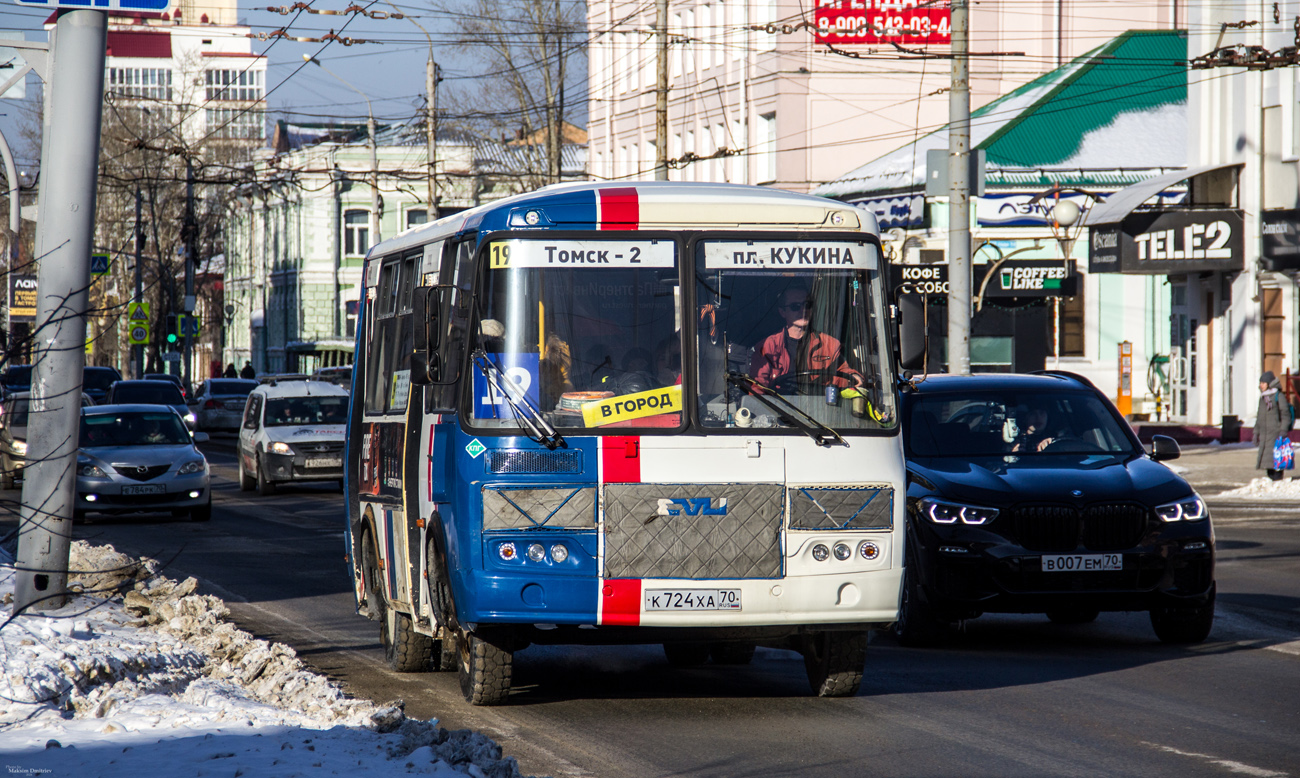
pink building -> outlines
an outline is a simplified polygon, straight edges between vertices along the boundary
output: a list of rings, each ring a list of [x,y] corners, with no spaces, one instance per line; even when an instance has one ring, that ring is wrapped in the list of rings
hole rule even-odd
[[[668,151],[670,180],[766,184],[804,192],[947,124],[951,61],[905,53],[890,43],[844,44],[817,33],[817,22],[840,15],[849,19],[910,18],[920,14],[921,0],[823,0],[806,6],[785,0],[668,0]],[[1124,29],[1167,29],[1185,26],[1185,0],[994,0],[970,5],[972,108],[979,107],[1103,43]],[[656,72],[655,4],[612,0],[590,0],[589,163],[593,179],[645,180],[654,177]],[[905,49],[947,53],[947,43],[924,45],[909,37]],[[942,32],[931,32],[930,40],[948,40]]]

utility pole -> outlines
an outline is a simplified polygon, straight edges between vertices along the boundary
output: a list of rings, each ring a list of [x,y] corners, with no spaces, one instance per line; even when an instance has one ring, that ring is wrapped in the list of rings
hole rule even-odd
[[[439,196],[436,177],[436,153],[437,149],[436,126],[438,67],[434,59],[431,42],[426,68],[426,84],[428,111],[426,119],[426,143],[428,160],[427,183],[427,194],[429,211],[428,220],[433,221],[439,217]]]
[[[186,316],[185,327],[193,327],[190,323],[195,309],[195,289],[194,266],[197,256],[197,228],[194,204],[194,176],[192,160],[187,151],[186,160],[186,200],[185,223],[183,228],[185,287],[183,309]],[[186,387],[192,386],[192,340],[195,335],[186,334],[194,330],[182,329],[181,335],[182,353],[182,381]]]
[[[656,40],[657,44],[656,61],[656,90],[655,141],[656,149],[655,180],[668,181],[667,147],[668,127],[668,0],[656,0]]]
[[[949,294],[947,340],[948,372],[959,375],[970,375],[971,288],[972,284],[970,220],[970,103],[969,78],[969,21],[968,0],[951,0],[952,38],[952,70],[950,96],[949,143]]]
[[[8,240],[6,246],[6,254],[0,275],[7,286],[11,286],[10,277],[15,271],[19,263],[21,226],[20,180],[12,153],[2,132],[0,132],[0,155],[3,159],[8,190],[9,219],[8,224]],[[0,326],[4,326],[5,336],[5,352],[1,356],[6,356],[12,333],[8,318],[8,288],[0,293]]]
[[[138,183],[135,190],[135,254],[134,277],[134,290],[133,301],[138,304],[143,301],[143,281],[142,266],[145,238],[142,222],[142,196]],[[138,344],[133,347],[134,378],[139,379],[144,376],[144,359],[145,345]]]
[[[61,608],[66,599],[79,432],[90,274],[89,262],[93,236],[106,43],[107,13],[97,10],[59,10],[51,42],[51,74],[47,88],[42,150],[42,183],[36,254],[41,259],[38,275],[38,303],[27,459],[29,463],[25,472],[12,613]]]

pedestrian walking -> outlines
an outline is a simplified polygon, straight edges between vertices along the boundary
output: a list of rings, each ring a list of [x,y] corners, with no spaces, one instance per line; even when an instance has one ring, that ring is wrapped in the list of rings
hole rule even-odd
[[[1277,466],[1274,455],[1275,445],[1280,438],[1287,437],[1294,424],[1294,415],[1292,407],[1278,380],[1272,371],[1265,371],[1260,378],[1260,395],[1254,429],[1254,436],[1257,447],[1257,460],[1256,469],[1265,470],[1271,480],[1277,481],[1283,478],[1285,471]]]
[[[240,372],[240,378],[251,379],[255,378],[256,373],[250,361],[246,361],[245,365]]]
[[[223,377],[232,379],[238,377],[238,373],[233,363],[227,365],[223,374]]]

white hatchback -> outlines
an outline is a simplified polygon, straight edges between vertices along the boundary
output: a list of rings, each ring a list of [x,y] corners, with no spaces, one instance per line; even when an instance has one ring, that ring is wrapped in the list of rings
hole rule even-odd
[[[341,490],[343,477],[345,425],[348,409],[349,393],[337,385],[312,380],[276,380],[253,389],[246,401],[238,441],[239,478],[241,490],[247,491],[256,487],[260,495],[273,494],[277,483],[299,481],[337,481]]]

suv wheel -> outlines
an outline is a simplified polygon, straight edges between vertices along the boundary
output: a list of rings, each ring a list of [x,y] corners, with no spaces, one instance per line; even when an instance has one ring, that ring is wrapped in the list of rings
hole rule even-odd
[[[238,467],[238,477],[239,487],[241,491],[252,491],[256,484],[255,478],[249,475],[246,471],[244,464],[244,458],[242,453],[237,453]]]
[[[260,496],[269,496],[274,494],[276,487],[275,482],[268,479],[266,473],[265,460],[259,456],[256,477],[257,491]]]
[[[1163,607],[1153,608],[1150,613],[1151,622],[1158,638],[1163,642],[1173,644],[1193,644],[1202,642],[1208,637],[1213,624],[1216,594],[1216,588],[1212,586],[1207,602],[1202,606],[1194,608],[1173,608]]]

